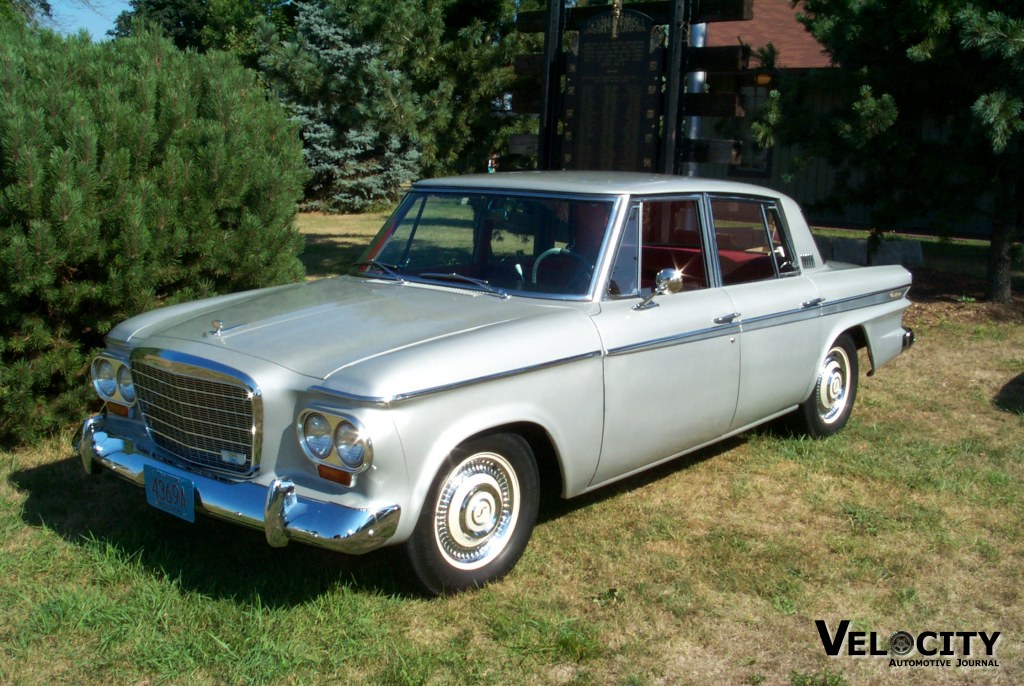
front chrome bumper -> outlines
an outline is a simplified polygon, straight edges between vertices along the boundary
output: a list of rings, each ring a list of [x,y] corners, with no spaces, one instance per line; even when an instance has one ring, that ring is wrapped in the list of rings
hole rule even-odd
[[[105,468],[139,487],[145,486],[144,467],[148,465],[195,484],[195,511],[234,523],[265,531],[267,542],[276,548],[295,541],[347,554],[366,553],[383,545],[396,532],[400,516],[400,507],[395,505],[376,510],[353,508],[297,495],[294,483],[281,479],[274,480],[269,487],[254,483],[226,481],[178,468],[127,447],[126,441],[103,432],[104,416],[96,416],[86,420],[74,440],[86,473],[95,474]]]

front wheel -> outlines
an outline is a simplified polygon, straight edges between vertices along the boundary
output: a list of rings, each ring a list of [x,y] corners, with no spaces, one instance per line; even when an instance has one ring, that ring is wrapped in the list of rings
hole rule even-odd
[[[858,366],[857,349],[851,337],[847,334],[841,334],[830,347],[819,366],[818,374],[813,390],[807,399],[800,407],[797,414],[806,433],[815,438],[821,438],[833,435],[845,426],[851,414],[856,397],[858,382]]]
[[[511,570],[521,556],[531,535],[539,505],[539,476],[532,450],[523,438],[514,434],[496,434],[468,442],[452,452],[432,486],[416,526],[406,546],[412,569],[427,591],[436,595],[456,592],[483,585],[501,578]]]

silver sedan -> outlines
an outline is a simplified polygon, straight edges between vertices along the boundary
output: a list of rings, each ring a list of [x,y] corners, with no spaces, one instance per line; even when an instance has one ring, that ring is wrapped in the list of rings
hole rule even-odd
[[[430,593],[455,592],[497,580],[513,568],[531,536],[542,492],[574,497],[783,415],[791,415],[811,437],[827,437],[847,424],[857,394],[858,349],[866,348],[872,370],[886,364],[914,341],[901,323],[912,279],[901,266],[859,268],[823,262],[797,204],[770,189],[735,183],[639,174],[539,172],[458,177],[417,182],[347,276],[231,295],[146,312],[115,327],[92,367],[94,388],[105,403],[104,412],[85,421],[77,445],[87,472],[111,471],[144,488],[149,504],[188,521],[198,512],[262,530],[270,546],[282,546],[293,540],[351,554],[402,543],[418,579]]]

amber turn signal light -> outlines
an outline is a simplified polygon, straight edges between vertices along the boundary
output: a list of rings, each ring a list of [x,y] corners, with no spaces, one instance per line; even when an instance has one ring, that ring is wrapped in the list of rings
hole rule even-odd
[[[317,467],[319,476],[324,479],[346,486],[351,486],[352,480],[352,473],[322,464],[318,464]]]

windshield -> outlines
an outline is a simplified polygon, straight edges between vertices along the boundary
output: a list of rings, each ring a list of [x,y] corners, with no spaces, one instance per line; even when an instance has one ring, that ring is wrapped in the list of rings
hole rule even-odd
[[[356,267],[357,274],[443,283],[464,288],[481,288],[494,292],[517,291],[544,296],[582,296],[589,293],[599,255],[608,230],[614,199],[572,198],[524,196],[498,192],[413,192],[404,201],[375,239]]]

